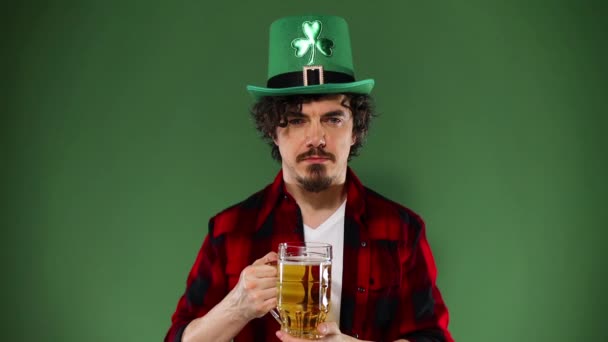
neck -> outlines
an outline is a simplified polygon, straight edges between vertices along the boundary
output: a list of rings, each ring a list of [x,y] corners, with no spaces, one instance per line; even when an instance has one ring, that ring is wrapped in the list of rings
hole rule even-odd
[[[322,210],[323,209],[336,209],[342,204],[346,197],[344,181],[338,184],[333,184],[327,189],[317,193],[308,191],[304,189],[297,183],[289,183],[285,183],[287,191],[291,194],[302,209]]]
[[[346,171],[342,176],[338,177],[330,187],[320,192],[311,192],[304,189],[297,181],[288,179],[288,177],[284,177],[286,189],[293,197],[300,208],[304,224],[313,228],[317,227],[336,211],[346,198],[345,182],[346,178]]]

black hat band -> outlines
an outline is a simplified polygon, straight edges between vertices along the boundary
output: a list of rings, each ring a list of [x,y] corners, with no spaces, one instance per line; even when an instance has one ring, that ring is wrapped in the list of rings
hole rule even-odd
[[[324,71],[322,66],[307,66],[309,67],[304,67],[302,72],[292,72],[280,74],[272,77],[267,81],[267,88],[285,88],[303,86],[317,85],[329,83],[347,83],[354,82],[355,78],[352,76],[341,72],[329,71]]]

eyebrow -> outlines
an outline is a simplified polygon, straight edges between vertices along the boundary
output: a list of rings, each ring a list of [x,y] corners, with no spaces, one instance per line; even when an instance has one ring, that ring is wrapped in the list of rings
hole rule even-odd
[[[326,113],[321,116],[324,117],[333,117],[340,116],[344,117],[346,116],[346,112],[343,110],[335,110]]]
[[[344,117],[346,116],[346,112],[343,110],[334,110],[328,112],[321,115],[323,117],[335,117],[339,116]],[[306,117],[309,116],[301,112],[297,112],[293,111],[295,112],[289,112],[288,111],[287,116],[298,117]]]

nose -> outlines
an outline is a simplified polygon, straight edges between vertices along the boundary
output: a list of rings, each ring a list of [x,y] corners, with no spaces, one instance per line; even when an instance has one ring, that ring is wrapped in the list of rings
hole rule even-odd
[[[315,123],[313,122],[310,126],[307,133],[306,139],[306,143],[307,147],[325,147],[326,142],[325,139],[325,132],[323,128],[320,123]]]

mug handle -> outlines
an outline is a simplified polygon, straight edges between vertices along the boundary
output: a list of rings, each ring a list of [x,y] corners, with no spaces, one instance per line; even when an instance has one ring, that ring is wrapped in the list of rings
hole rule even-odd
[[[282,326],[282,322],[280,318],[280,316],[276,308],[274,308],[269,311],[270,313],[281,326]]]
[[[278,323],[282,326],[282,322],[280,318],[279,312],[278,312],[277,308],[274,308],[269,311],[270,313]],[[278,267],[278,263],[277,261],[274,261],[267,263],[267,265]]]

